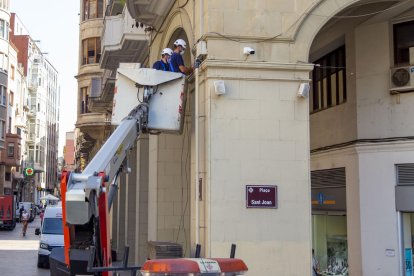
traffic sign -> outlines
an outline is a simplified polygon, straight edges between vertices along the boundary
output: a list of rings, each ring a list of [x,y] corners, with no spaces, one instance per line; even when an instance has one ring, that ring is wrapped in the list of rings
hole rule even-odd
[[[25,174],[28,176],[32,176],[34,173],[34,169],[30,167],[29,167],[25,169]]]

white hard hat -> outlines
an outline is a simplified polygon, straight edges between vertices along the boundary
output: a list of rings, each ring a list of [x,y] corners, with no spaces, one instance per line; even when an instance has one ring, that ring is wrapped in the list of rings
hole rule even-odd
[[[166,48],[161,51],[161,55],[167,54],[171,56],[173,52],[173,50],[169,48]]]
[[[182,39],[177,39],[174,43],[174,45],[178,46],[182,46],[184,50],[185,48],[186,50],[186,42]]]

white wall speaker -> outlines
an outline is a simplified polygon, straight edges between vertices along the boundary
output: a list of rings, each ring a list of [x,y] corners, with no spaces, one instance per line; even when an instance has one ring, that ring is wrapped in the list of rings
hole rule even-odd
[[[226,93],[226,91],[225,84],[223,80],[216,80],[218,81],[214,81],[215,94],[218,95],[222,95]]]
[[[310,87],[309,83],[300,83],[300,84],[297,95],[299,96],[297,97],[308,98]]]

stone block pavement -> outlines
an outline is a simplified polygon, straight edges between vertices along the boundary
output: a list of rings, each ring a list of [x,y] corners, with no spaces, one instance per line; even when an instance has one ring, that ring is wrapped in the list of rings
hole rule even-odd
[[[13,231],[0,230],[0,274],[5,275],[38,276],[50,275],[49,269],[45,269],[37,268],[37,252],[39,244],[39,236],[35,236],[35,229],[40,226],[40,220],[38,216],[33,222],[29,223],[25,237],[22,236],[22,224],[18,223]]]

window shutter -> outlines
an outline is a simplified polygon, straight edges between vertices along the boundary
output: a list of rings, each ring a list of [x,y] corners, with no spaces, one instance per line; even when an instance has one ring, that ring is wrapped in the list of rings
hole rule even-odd
[[[414,185],[414,163],[410,163],[412,164],[400,164],[396,165],[397,169],[397,185]]]
[[[313,189],[332,188],[342,188],[346,186],[345,167],[329,169],[324,170],[320,170],[312,171],[311,174],[311,188]]]

